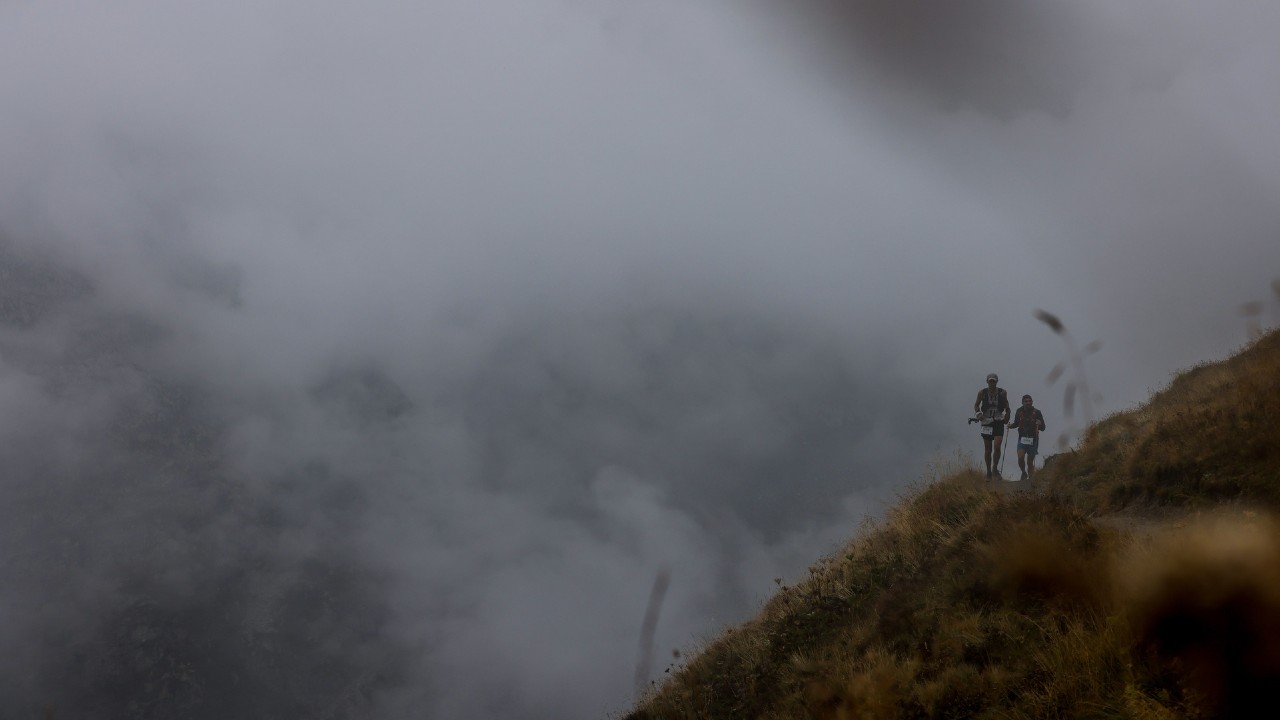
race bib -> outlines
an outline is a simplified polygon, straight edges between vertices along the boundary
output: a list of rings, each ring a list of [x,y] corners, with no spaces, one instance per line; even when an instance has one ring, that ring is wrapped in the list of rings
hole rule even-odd
[[[994,428],[990,425],[985,425],[981,427],[980,431],[982,435],[993,435]]]
[[[1019,441],[1020,444],[1026,446],[1033,446],[1035,443],[1035,437],[1021,437]]]

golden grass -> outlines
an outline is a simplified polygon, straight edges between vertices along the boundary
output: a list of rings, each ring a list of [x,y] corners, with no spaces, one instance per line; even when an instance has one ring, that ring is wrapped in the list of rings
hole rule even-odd
[[[1067,494],[1076,505],[1090,511],[1113,511],[1132,506],[1209,506],[1225,501],[1241,501],[1280,509],[1280,394],[1280,332],[1273,331],[1250,344],[1241,352],[1223,362],[1198,366],[1178,376],[1168,387],[1139,409],[1110,416],[1090,429],[1079,451],[1058,456],[1043,474],[1055,492]]]
[[[1045,471],[1047,492],[1010,494],[984,481],[974,469],[959,469],[915,489],[839,552],[816,563],[805,581],[780,589],[757,617],[710,642],[624,718],[628,720],[672,719],[1031,718],[1171,718],[1240,716],[1268,687],[1280,687],[1280,598],[1280,534],[1266,509],[1280,507],[1276,468],[1280,461],[1280,425],[1266,420],[1280,417],[1280,335],[1272,332],[1224,363],[1193,368],[1139,410],[1113,416],[1092,428],[1079,452],[1058,459]],[[1098,514],[1118,508],[1166,505],[1205,508],[1231,501],[1233,522],[1171,523],[1167,533],[1132,532]]]
[[[1010,496],[985,488],[975,472],[967,471],[920,489],[840,553],[814,566],[807,581],[781,590],[755,619],[711,644],[630,718],[970,717],[1009,708],[1015,696],[1044,697],[1043,704],[1086,703],[1115,682],[1108,672],[1090,681],[1095,687],[1082,689],[1078,672],[1066,683],[1060,671],[1082,652],[1063,650],[1103,623],[1101,609],[1106,581],[1092,583],[1088,577],[1108,542],[1094,527],[1067,507],[1030,496]],[[1115,648],[1090,649],[1091,656],[1117,656]],[[1041,552],[1051,553],[1057,573],[1049,572]]]

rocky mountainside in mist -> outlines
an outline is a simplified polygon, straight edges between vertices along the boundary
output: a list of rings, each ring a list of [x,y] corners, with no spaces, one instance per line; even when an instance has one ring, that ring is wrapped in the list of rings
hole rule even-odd
[[[991,485],[972,469],[958,469],[917,490],[840,552],[813,565],[808,580],[780,589],[755,619],[729,630],[671,669],[625,720],[692,718],[830,718],[1111,717],[1115,718],[1248,717],[1269,706],[1280,675],[1280,478],[1280,331],[1273,331],[1227,360],[1190,369],[1141,407],[1109,417],[1091,428],[1079,448],[1055,457],[1034,483]]]

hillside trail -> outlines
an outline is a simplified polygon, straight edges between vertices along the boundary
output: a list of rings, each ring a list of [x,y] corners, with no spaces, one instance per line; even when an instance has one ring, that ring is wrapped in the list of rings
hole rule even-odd
[[[1262,513],[1250,506],[1234,502],[1226,502],[1207,508],[1175,508],[1171,507],[1149,508],[1135,507],[1119,512],[1087,515],[1088,519],[1099,527],[1129,535],[1136,539],[1170,535],[1211,524],[1234,523],[1252,524],[1264,518]],[[996,491],[1007,494],[1045,494],[1046,483],[1032,479],[1027,481],[1015,480],[1005,480],[995,485]]]

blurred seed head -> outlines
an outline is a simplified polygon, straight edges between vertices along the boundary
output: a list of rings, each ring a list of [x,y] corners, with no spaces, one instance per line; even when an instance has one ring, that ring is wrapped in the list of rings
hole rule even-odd
[[[1066,366],[1065,362],[1060,362],[1054,366],[1046,377],[1044,382],[1048,385],[1053,385],[1066,370]]]
[[[1056,334],[1061,334],[1064,330],[1064,325],[1058,317],[1044,310],[1038,309],[1034,312],[1035,318],[1049,326],[1052,331]]]

